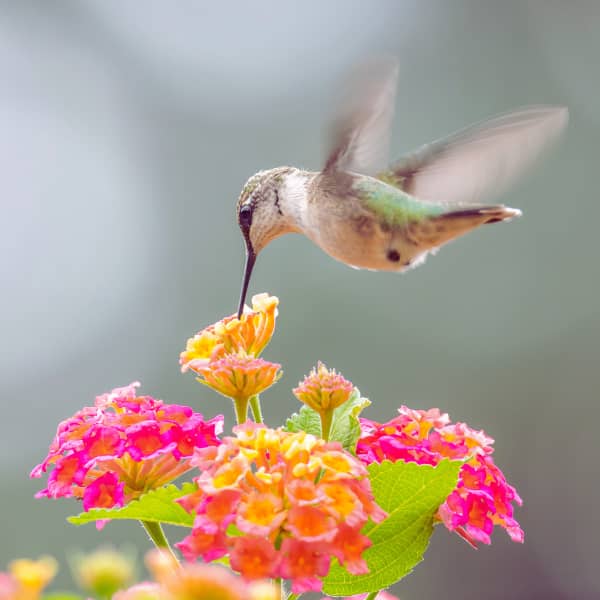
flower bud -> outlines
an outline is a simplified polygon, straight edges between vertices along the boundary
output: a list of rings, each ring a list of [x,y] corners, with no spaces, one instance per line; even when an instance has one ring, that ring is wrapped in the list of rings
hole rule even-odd
[[[334,369],[328,370],[324,363],[319,362],[316,369],[311,371],[293,392],[300,401],[304,403],[317,412],[320,413],[331,411],[345,403],[350,397],[354,388],[352,383],[345,379],[342,375],[337,373]]]
[[[117,591],[125,588],[133,582],[135,577],[135,561],[134,557],[109,547],[105,547],[84,555],[75,556],[72,561],[73,574],[82,589],[100,597],[112,597]]]

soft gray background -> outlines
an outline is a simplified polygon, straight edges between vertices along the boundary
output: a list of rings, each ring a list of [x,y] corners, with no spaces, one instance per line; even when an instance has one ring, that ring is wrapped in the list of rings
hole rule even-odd
[[[279,328],[266,356],[285,365],[285,377],[263,400],[272,424],[298,407],[288,391],[319,358],[338,368],[374,401],[369,417],[387,419],[402,402],[417,407],[438,406],[497,438],[496,459],[526,500],[517,515],[527,534],[523,547],[496,531],[493,545],[477,551],[439,527],[424,562],[395,590],[403,599],[582,599],[598,597],[598,465],[600,289],[597,242],[600,123],[600,3],[554,1],[204,2],[115,2],[4,2],[0,3],[1,328],[2,332],[0,470],[0,569],[11,557],[52,552],[64,561],[65,552],[116,539],[146,545],[136,524],[111,524],[102,532],[65,525],[65,517],[78,509],[76,503],[32,500],[43,482],[27,480],[29,469],[44,456],[57,423],[104,391],[140,378],[145,393],[232,416],[231,408],[178,370],[177,357],[187,337],[236,308],[244,249],[234,218],[234,204],[245,179],[259,169],[288,164],[318,169],[322,160],[324,131],[340,81],[357,60],[383,52],[399,56],[402,66],[393,145],[394,155],[486,116],[528,103],[565,103],[571,108],[571,123],[563,143],[503,200],[524,210],[524,218],[510,224],[487,227],[453,243],[419,269],[402,276],[354,271],[330,259],[306,240],[292,235],[276,241],[259,259],[251,292],[268,291],[281,298]]]

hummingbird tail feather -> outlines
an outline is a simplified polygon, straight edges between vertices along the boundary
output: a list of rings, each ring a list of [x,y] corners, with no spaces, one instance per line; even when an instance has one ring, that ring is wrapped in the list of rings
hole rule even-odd
[[[412,232],[412,236],[422,247],[431,248],[440,246],[484,224],[506,221],[521,215],[521,211],[501,205],[493,205],[455,209],[438,216],[430,218],[416,227]]]
[[[472,207],[465,209],[451,211],[443,215],[444,218],[455,219],[462,219],[473,220],[477,225],[511,220],[512,218],[521,216],[522,212],[518,209],[514,209],[503,205],[494,205],[490,206]]]

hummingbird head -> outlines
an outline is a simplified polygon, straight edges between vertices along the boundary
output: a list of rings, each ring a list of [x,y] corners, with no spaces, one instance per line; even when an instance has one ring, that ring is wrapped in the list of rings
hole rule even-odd
[[[290,167],[279,167],[274,169],[258,172],[247,181],[242,190],[237,205],[237,215],[238,223],[246,245],[246,260],[242,284],[241,296],[238,311],[238,319],[242,314],[249,282],[257,254],[272,240],[288,232],[298,231],[292,213],[288,212],[289,204],[286,186],[288,174],[297,170]]]

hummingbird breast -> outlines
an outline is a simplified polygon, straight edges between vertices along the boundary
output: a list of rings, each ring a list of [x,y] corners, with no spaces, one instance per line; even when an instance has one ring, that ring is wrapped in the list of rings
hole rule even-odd
[[[330,218],[323,224],[318,241],[314,240],[323,250],[338,260],[356,268],[364,268],[372,270],[393,271],[402,271],[420,264],[425,258],[429,249],[422,247],[410,237],[410,228],[394,226],[390,226],[369,215],[364,214],[354,216],[349,219],[337,220]]]

